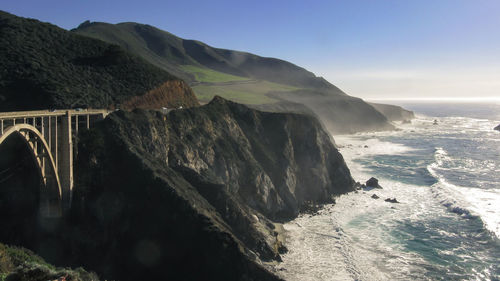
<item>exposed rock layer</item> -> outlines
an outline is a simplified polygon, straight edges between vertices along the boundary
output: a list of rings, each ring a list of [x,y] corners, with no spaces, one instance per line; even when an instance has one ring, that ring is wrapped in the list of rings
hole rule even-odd
[[[191,88],[182,80],[172,80],[164,83],[158,87],[142,95],[134,96],[126,100],[121,104],[120,108],[131,110],[135,108],[148,109],[157,109],[163,107],[169,108],[188,107],[198,106],[199,104]]]
[[[209,105],[191,109],[174,111],[165,116],[158,112],[142,111],[113,113],[96,128],[82,135],[77,164],[77,179],[72,226],[65,231],[62,244],[70,245],[73,252],[79,253],[73,262],[97,271],[105,278],[115,278],[124,280],[164,278],[168,276],[178,280],[279,280],[260,265],[261,261],[279,259],[279,245],[270,219],[291,219],[309,202],[329,202],[334,195],[352,190],[354,182],[340,154],[333,146],[328,135],[314,118],[295,114],[263,113],[216,97]]]

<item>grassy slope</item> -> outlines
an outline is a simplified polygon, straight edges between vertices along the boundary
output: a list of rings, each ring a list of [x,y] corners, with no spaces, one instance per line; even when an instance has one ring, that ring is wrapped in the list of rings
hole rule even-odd
[[[252,80],[238,83],[223,83],[203,84],[192,87],[201,103],[202,102],[208,102],[216,95],[220,96],[233,101],[245,104],[267,104],[276,102],[277,100],[266,95],[271,92],[283,92],[296,90],[297,88],[290,86],[264,81],[256,80]]]
[[[295,87],[266,81],[260,80],[252,80],[248,78],[219,72],[205,67],[190,65],[182,65],[181,69],[189,73],[193,74],[197,82],[192,83],[192,87],[199,101],[203,103],[209,102],[216,94],[226,99],[245,104],[265,104],[277,102],[277,100],[266,95],[271,92],[278,92],[291,91],[299,89]]]
[[[258,104],[273,103],[277,100],[265,95],[270,92],[296,90],[296,87],[265,81],[257,81],[248,77],[226,73],[206,67],[192,56],[192,47],[204,47],[204,43],[188,40],[184,40],[170,33],[155,28],[151,26],[133,23],[121,23],[116,25],[105,23],[84,23],[72,32],[77,33],[120,45],[127,50],[139,55],[154,64],[190,82],[197,97],[202,102],[208,102],[215,94],[234,101],[249,104]],[[224,61],[224,57],[219,54],[212,52],[212,48],[207,46],[206,51],[210,53],[209,57]],[[249,81],[249,84],[220,84],[235,81]]]
[[[241,81],[245,81],[250,79],[248,78],[242,77],[223,73],[216,71],[203,67],[192,65],[183,65],[179,67],[184,71],[193,74],[197,82],[204,82],[215,83],[220,82]]]

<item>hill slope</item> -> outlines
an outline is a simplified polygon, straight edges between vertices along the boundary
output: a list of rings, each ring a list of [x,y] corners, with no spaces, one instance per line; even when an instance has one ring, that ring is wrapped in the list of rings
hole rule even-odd
[[[112,24],[97,22],[85,22],[72,31],[77,33],[121,45],[128,50],[145,58],[149,61],[159,66],[168,69],[182,77],[189,79],[188,81],[200,81],[191,74],[193,70],[178,67],[184,65],[199,66],[231,75],[253,79],[264,80],[294,86],[310,88],[336,88],[325,80],[302,68],[286,61],[273,58],[266,58],[244,52],[215,48],[195,40],[186,40],[152,26],[132,22]]]
[[[73,32],[117,44],[155,64],[189,81],[199,99],[206,102],[216,95],[271,111],[281,111],[288,108],[297,111],[304,106],[309,109],[301,112],[314,112],[332,133],[350,133],[360,131],[394,129],[385,116],[363,100],[351,97],[324,79],[304,69],[289,62],[273,58],[267,58],[244,52],[215,48],[196,40],[186,40],[152,26],[129,22],[116,24],[93,22],[86,22],[77,27]]]
[[[63,108],[86,105],[86,106],[103,108],[117,106],[126,102],[133,97],[139,96],[156,89],[156,99],[167,105],[176,105],[193,106],[199,104],[187,85],[176,77],[118,46],[67,31],[50,24],[31,19],[22,18],[0,11],[0,111],[40,109],[52,107]],[[135,102],[143,107],[154,106],[149,101]],[[177,95],[183,97],[178,100]]]

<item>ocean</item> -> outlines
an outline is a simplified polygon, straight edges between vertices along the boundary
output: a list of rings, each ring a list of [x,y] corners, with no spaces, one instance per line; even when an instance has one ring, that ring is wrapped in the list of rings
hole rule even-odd
[[[406,103],[401,105],[415,112],[417,117],[409,124],[396,124],[400,131],[368,133],[344,136],[335,136],[335,140],[350,169],[355,180],[363,183],[371,177],[376,177],[383,189],[361,190],[340,196],[334,205],[327,205],[316,215],[302,215],[285,225],[288,253],[283,255],[283,262],[277,266],[277,274],[288,280],[500,280],[500,132],[492,129],[500,123],[500,103],[478,104],[465,103],[455,104]],[[396,198],[400,203],[385,202],[385,198]],[[370,198],[375,193],[380,199]]]

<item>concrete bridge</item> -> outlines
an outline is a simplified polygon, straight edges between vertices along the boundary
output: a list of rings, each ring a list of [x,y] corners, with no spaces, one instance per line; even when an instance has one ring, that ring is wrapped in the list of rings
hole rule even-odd
[[[42,216],[47,217],[60,216],[63,210],[67,209],[71,206],[73,186],[73,154],[76,143],[76,136],[81,128],[90,128],[96,121],[104,119],[110,111],[97,109],[78,109],[74,110],[60,110],[5,112],[0,112],[0,146],[10,137],[14,135],[20,136],[24,143],[29,149],[33,160],[36,164],[41,180],[40,212]]]

